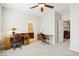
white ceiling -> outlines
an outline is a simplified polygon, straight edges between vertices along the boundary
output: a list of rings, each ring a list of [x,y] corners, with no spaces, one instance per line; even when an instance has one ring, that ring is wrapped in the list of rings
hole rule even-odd
[[[33,6],[38,4],[34,3],[28,3],[24,4],[18,3],[4,3],[0,5],[4,6],[3,7],[11,9],[22,12],[28,12],[36,15],[39,14],[37,15],[43,14],[39,11],[41,10],[38,8],[39,7],[32,9],[29,8]],[[56,11],[62,14],[62,15],[66,14],[65,15],[67,14],[68,16],[69,12],[69,5],[71,4],[65,3],[46,3],[53,6],[54,6]],[[54,9],[46,8],[43,10],[47,12],[48,10],[52,10]]]

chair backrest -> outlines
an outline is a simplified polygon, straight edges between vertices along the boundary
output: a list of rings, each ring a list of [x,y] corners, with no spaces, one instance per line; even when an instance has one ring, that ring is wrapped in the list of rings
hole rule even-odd
[[[46,35],[42,33],[41,34],[43,39],[46,39]]]
[[[21,41],[21,37],[20,34],[15,34],[13,38],[14,42],[16,42]]]

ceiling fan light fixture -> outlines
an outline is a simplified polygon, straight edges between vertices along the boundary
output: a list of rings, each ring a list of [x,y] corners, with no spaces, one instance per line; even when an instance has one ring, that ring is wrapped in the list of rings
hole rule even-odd
[[[45,3],[38,3],[38,5],[36,5],[30,8],[30,9],[38,7],[40,8],[41,12],[43,12],[45,7],[50,8],[54,8],[54,6],[49,5]]]
[[[40,9],[41,7],[44,8],[45,8],[45,5],[43,4],[39,4]]]

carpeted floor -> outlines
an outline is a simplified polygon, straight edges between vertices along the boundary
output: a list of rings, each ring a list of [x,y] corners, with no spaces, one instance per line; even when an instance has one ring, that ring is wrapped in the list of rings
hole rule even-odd
[[[15,51],[13,49],[7,50],[5,50],[0,53],[1,55],[10,56],[79,56],[79,52],[76,52],[69,49],[69,40],[64,41],[63,43],[59,43],[55,44],[45,45],[41,44],[41,42],[37,41],[32,42],[30,45],[22,46],[22,49],[17,48]]]

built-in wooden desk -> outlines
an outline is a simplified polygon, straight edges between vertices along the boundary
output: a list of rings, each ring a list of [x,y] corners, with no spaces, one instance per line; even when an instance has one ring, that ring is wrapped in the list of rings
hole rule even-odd
[[[34,33],[19,33],[21,36],[23,46],[24,45],[26,45],[30,43],[29,39],[34,38]],[[5,38],[5,49],[10,49],[12,47],[12,43],[13,37],[11,35],[10,37],[8,36],[6,37]],[[28,35],[27,36],[27,34],[28,34]]]

